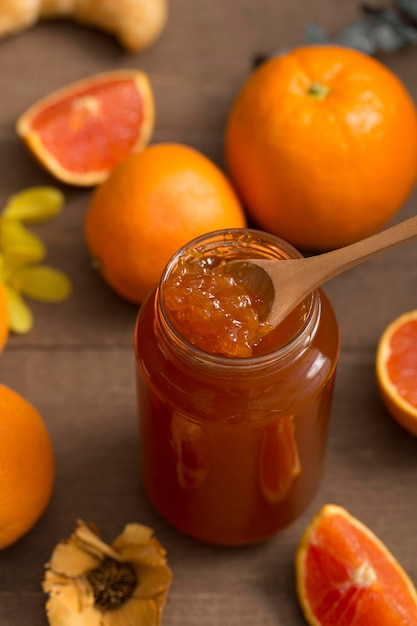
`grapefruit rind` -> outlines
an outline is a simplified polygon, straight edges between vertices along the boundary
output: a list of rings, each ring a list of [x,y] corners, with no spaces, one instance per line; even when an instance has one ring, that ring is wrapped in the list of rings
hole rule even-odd
[[[411,320],[417,320],[417,310],[412,310],[401,315],[390,323],[384,331],[378,343],[376,355],[376,375],[378,386],[382,401],[390,414],[398,423],[413,435],[417,437],[417,408],[412,405],[400,396],[394,384],[392,383],[387,370],[387,364],[390,354],[390,340],[397,329]]]
[[[306,569],[305,565],[307,553],[309,546],[312,542],[315,532],[321,521],[326,517],[330,517],[341,516],[368,538],[380,552],[382,557],[392,565],[394,569],[401,579],[412,602],[415,606],[415,613],[417,616],[417,593],[414,584],[395,558],[380,539],[366,526],[342,507],[334,504],[327,504],[314,516],[307,526],[302,535],[296,554],[295,564],[296,574],[296,589],[299,602],[305,618],[310,626],[323,626],[323,624],[314,614],[307,597],[306,586]],[[370,587],[375,580],[373,575],[368,581]],[[400,623],[409,624],[405,621]],[[337,558],[337,554],[333,555]]]
[[[125,69],[99,73],[93,76],[88,77],[57,90],[34,103],[19,117],[16,123],[16,132],[23,140],[37,161],[56,178],[62,182],[73,185],[87,187],[96,185],[106,180],[112,168],[104,167],[103,169],[87,171],[82,173],[72,171],[62,165],[58,159],[47,149],[40,135],[33,127],[33,122],[44,110],[66,98],[72,93],[75,99],[78,92],[87,88],[110,82],[114,80],[133,80],[142,98],[143,116],[136,141],[129,153],[140,152],[149,142],[154,129],[155,117],[155,107],[152,87],[147,75],[142,71]]]

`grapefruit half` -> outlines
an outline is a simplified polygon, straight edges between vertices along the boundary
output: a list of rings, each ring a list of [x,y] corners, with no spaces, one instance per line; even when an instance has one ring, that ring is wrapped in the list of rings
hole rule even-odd
[[[129,154],[141,151],[150,140],[154,126],[154,101],[152,87],[146,74],[136,70],[117,70],[94,75],[69,85],[37,101],[18,118],[16,125],[17,132],[40,163],[54,176],[62,182],[79,186],[92,186],[103,182],[117,163]]]

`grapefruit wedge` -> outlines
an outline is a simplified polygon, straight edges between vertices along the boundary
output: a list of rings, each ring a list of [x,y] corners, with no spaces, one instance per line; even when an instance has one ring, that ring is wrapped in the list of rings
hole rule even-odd
[[[341,507],[330,504],[323,507],[309,524],[303,534],[296,557],[297,594],[306,619],[311,626],[415,626],[417,622],[417,593],[410,579],[386,547],[367,527]]]
[[[17,119],[16,130],[35,157],[48,171],[60,181],[77,186],[92,186],[103,182],[117,163],[129,154],[141,151],[150,140],[154,126],[154,101],[152,87],[146,74],[136,70],[117,70],[94,75],[67,86],[39,100]]]

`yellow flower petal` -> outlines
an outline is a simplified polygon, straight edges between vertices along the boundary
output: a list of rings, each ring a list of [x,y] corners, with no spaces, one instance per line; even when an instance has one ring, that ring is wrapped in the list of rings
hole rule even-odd
[[[4,255],[5,264],[19,267],[26,264],[36,263],[42,261],[46,255],[46,248],[41,239],[32,233],[19,222],[14,220],[1,220],[0,225],[0,246]]]
[[[61,542],[55,547],[50,560],[49,567],[55,572],[73,578],[80,576],[89,570],[93,569],[99,565],[100,559],[83,550],[72,541]]]
[[[114,611],[103,613],[102,622],[102,626],[155,626],[159,624],[159,611],[155,602],[150,599],[138,599],[132,598],[118,609]]]
[[[153,534],[153,530],[146,526],[139,524],[131,523],[126,525],[124,529],[122,534],[120,535],[113,541],[112,546],[117,550],[121,549],[124,545],[131,544],[138,545],[143,544],[147,544],[150,540]]]
[[[170,584],[172,579],[172,574],[169,568],[164,564],[153,566],[131,563],[135,569],[139,583],[134,592],[134,598],[140,598],[153,597],[166,591]]]
[[[93,607],[78,611],[74,611],[71,607],[64,604],[59,596],[51,596],[46,603],[46,610],[48,619],[50,626],[103,626],[102,613]]]
[[[81,579],[70,579],[66,577],[55,574],[49,570],[42,585],[43,590],[52,596],[59,597],[60,602],[66,605],[68,609],[78,613],[94,606],[94,597],[87,583]]]
[[[113,549],[100,539],[98,535],[94,532],[83,522],[80,519],[77,523],[77,527],[74,535],[77,541],[77,543],[82,549],[87,550],[90,554],[98,556],[101,560],[105,555],[118,561],[120,561],[120,557]]]
[[[7,297],[9,316],[9,327],[11,331],[21,335],[27,333],[33,328],[33,317],[29,308],[17,292],[7,284],[4,285]]]
[[[37,300],[48,302],[54,302],[61,301],[69,297],[72,290],[72,284],[69,278],[62,272],[54,268],[47,266],[32,266],[13,271],[13,284],[25,295]]]
[[[10,197],[2,213],[2,217],[21,221],[25,223],[40,223],[52,218],[60,212],[64,204],[64,195],[58,188],[47,186],[38,186],[26,189]]]
[[[164,607],[166,603],[167,597],[167,590],[163,592],[154,596],[154,600],[157,606],[160,613],[161,614]]]
[[[124,562],[140,562],[151,565],[156,565],[165,562],[165,551],[161,552],[158,548],[159,544],[155,544],[155,540],[151,540],[153,541],[147,545],[132,545],[128,544],[124,546],[119,547],[117,551],[120,557],[120,560]]]
[[[165,558],[166,552],[159,542],[153,536],[153,530],[143,525],[131,523],[133,524],[127,524],[122,534],[118,536],[112,544],[112,546],[120,555],[122,561],[140,561],[151,564],[155,564],[165,562]]]

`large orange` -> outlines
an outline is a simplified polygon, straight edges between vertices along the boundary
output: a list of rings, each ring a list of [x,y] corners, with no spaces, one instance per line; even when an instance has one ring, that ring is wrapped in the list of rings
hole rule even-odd
[[[99,73],[66,86],[36,102],[17,119],[16,130],[33,154],[50,173],[63,182],[81,186],[95,185],[105,180],[115,165],[130,153],[140,151],[149,142],[154,126],[154,103],[152,87],[146,74],[137,70],[127,69]]]
[[[390,323],[382,334],[378,343],[376,358],[376,372],[377,380],[382,399],[389,412],[395,420],[415,436],[417,435],[417,310],[412,310],[401,315]]]
[[[248,211],[257,225],[289,241],[298,248],[320,250],[342,246],[369,235],[378,229],[397,212],[413,188],[417,175],[417,113],[411,98],[398,78],[378,61],[352,49],[330,45],[302,47],[267,61],[249,77],[238,94],[230,112],[225,135],[226,158],[229,172]]]
[[[415,626],[417,622],[417,593],[409,577],[383,543],[362,523],[351,515],[342,507],[330,504],[323,507],[307,526],[299,545],[296,558],[297,592],[305,616],[310,626]]]
[[[54,477],[54,459],[52,445],[45,424],[36,409],[20,395],[4,385],[0,385],[0,546],[0,550],[15,542],[32,528],[48,505],[52,492]]]
[[[85,237],[90,252],[102,276],[117,293],[126,299],[139,304],[158,282],[166,264],[176,251],[195,237],[217,229],[244,227],[246,223],[244,212],[230,183],[220,169],[199,151],[181,144],[171,143],[160,143],[146,148],[143,152],[127,157],[112,172],[107,180],[96,189],[87,211],[85,223]]]

